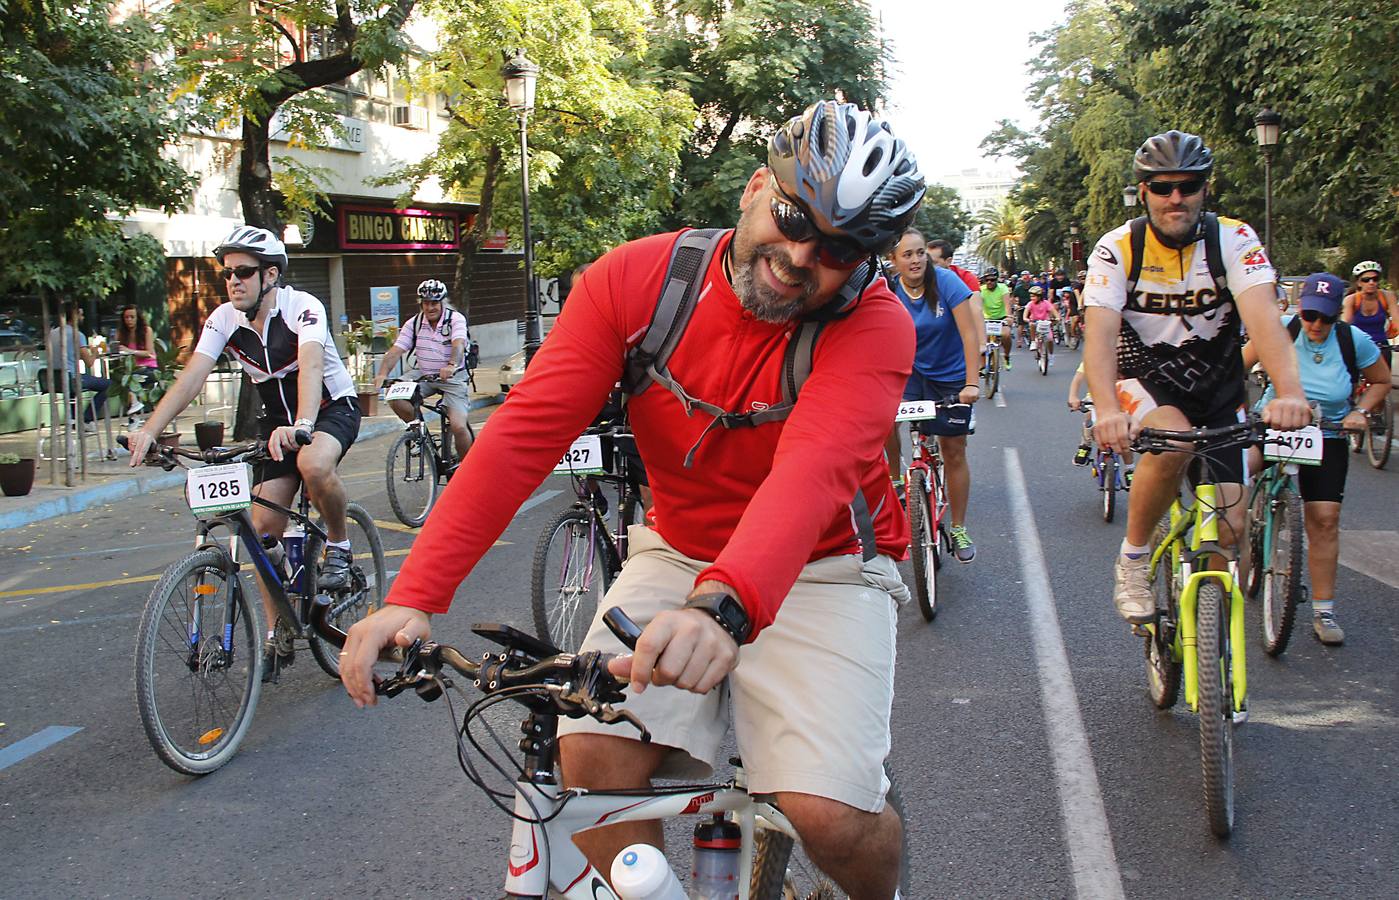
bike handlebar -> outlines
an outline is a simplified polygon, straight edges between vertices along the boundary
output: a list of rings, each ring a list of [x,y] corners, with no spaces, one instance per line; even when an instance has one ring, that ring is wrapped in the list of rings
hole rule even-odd
[[[198,461],[211,465],[229,462],[241,458],[246,462],[257,462],[270,457],[265,440],[253,440],[227,447],[219,447],[202,450],[152,445],[143,464],[154,466],[160,466],[168,470],[175,467],[177,457]],[[312,433],[302,428],[294,432],[298,446],[309,446],[313,440]],[[130,450],[128,435],[117,435],[117,442],[124,449]]]
[[[1178,449],[1169,445],[1173,443],[1184,443],[1198,446],[1222,446],[1234,443],[1242,443],[1262,438],[1268,429],[1265,423],[1252,416],[1248,421],[1215,427],[1202,427],[1181,431],[1147,428],[1142,428],[1131,446],[1135,452],[1160,452]]]

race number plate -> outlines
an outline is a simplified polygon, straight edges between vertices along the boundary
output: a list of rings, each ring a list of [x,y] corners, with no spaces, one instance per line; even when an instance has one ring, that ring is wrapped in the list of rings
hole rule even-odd
[[[1279,431],[1272,429],[1267,430],[1263,446],[1264,458],[1271,461],[1314,466],[1322,465],[1323,447],[1323,434],[1318,426],[1309,426],[1296,431]]]
[[[937,417],[937,404],[932,401],[907,401],[901,403],[896,414],[896,422],[929,420]]]
[[[599,435],[583,435],[575,440],[554,470],[554,473],[572,475],[597,475],[604,474],[601,441]]]
[[[418,386],[414,381],[400,381],[393,384],[388,390],[384,398],[389,401],[398,400],[411,401],[416,393]]]
[[[986,332],[989,337],[997,337],[1001,336],[1004,327],[1002,322],[998,321],[986,321]]]
[[[1050,320],[1038,320],[1036,323],[1036,330],[1039,335],[1048,334],[1051,326]]]
[[[187,501],[191,511],[198,515],[214,515],[251,507],[250,468],[246,463],[234,463],[224,465],[208,466],[188,470],[186,483]]]

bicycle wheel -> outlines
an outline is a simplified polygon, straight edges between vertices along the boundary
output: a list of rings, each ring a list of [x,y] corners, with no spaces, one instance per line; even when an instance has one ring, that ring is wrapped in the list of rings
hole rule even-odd
[[[1069,350],[1077,350],[1080,344],[1081,338],[1081,326],[1077,326],[1070,330],[1066,337],[1065,343]]]
[[[938,535],[934,532],[929,489],[926,473],[920,469],[911,471],[907,499],[912,539],[910,550],[915,583],[914,587],[920,610],[926,621],[931,622],[937,614],[937,545]]]
[[[1037,346],[1036,355],[1037,353],[1037,365],[1041,375],[1043,376],[1047,375],[1049,360],[1049,354],[1044,345],[1042,340]]]
[[[351,570],[351,586],[345,590],[326,594],[332,606],[327,619],[342,631],[381,608],[387,589],[387,572],[381,537],[371,515],[358,503],[348,503],[346,510],[346,525],[354,560]],[[333,678],[339,679],[339,648],[312,632],[307,636],[311,651],[320,668]],[[304,553],[317,564],[309,572],[308,577],[315,579],[322,563],[324,548],[317,537],[310,535]],[[315,591],[314,583],[303,587],[309,592]]]
[[[1381,469],[1386,465],[1390,455],[1394,433],[1394,414],[1392,396],[1387,395],[1378,414],[1370,417],[1372,427],[1369,433],[1368,454],[1371,464],[1374,468]]]
[[[754,834],[754,856],[749,895],[753,900],[809,900],[838,900],[847,896],[806,857],[791,837],[782,832],[762,827],[760,823]],[[908,844],[907,819],[898,787],[886,762],[884,771],[891,784],[885,800],[905,824],[901,830],[899,874],[900,896],[911,897],[908,881]]]
[[[602,537],[589,521],[593,511],[574,506],[561,512],[544,530],[537,544],[532,567],[532,610],[538,636],[564,651],[577,651],[587,633],[597,605],[610,585],[611,573]]]
[[[1301,499],[1289,476],[1288,482],[1270,503],[1271,534],[1264,533],[1261,556],[1255,558],[1254,569],[1261,568],[1262,593],[1263,647],[1270,656],[1278,656],[1284,651],[1290,639],[1302,586],[1304,531]]]
[[[1148,693],[1154,705],[1159,709],[1170,709],[1177,702],[1183,667],[1175,652],[1174,637],[1177,619],[1177,598],[1175,592],[1173,555],[1168,552],[1162,555],[1152,579],[1152,588],[1157,614],[1155,623],[1147,628],[1145,651],[1147,663]],[[1159,528],[1152,542],[1153,551],[1167,532]]]
[[[1112,454],[1105,454],[1099,469],[1099,484],[1102,495],[1102,515],[1105,523],[1111,523],[1115,517],[1116,491],[1118,461],[1116,456]]]
[[[425,521],[436,499],[438,488],[438,475],[435,455],[428,440],[416,429],[408,429],[396,440],[388,455],[386,465],[386,486],[391,507],[398,520],[410,527],[418,527]]]
[[[1232,664],[1225,593],[1217,581],[1205,580],[1200,583],[1197,607],[1197,637],[1199,700],[1198,706],[1202,771],[1206,812],[1211,831],[1218,837],[1226,837],[1232,832],[1233,814],[1232,753],[1233,705]]]
[[[142,614],[136,646],[135,674],[138,708],[147,737],[160,759],[173,769],[187,775],[202,775],[215,771],[233,758],[249,726],[261,692],[263,626],[259,601],[247,597],[228,553],[220,548],[198,550],[169,567],[153,589]]]
[[[1271,474],[1263,474],[1255,483],[1251,490],[1250,506],[1247,515],[1247,530],[1249,545],[1249,566],[1244,578],[1243,590],[1246,597],[1250,599],[1256,599],[1264,579],[1265,562],[1264,549],[1264,537],[1267,523],[1269,486]]]

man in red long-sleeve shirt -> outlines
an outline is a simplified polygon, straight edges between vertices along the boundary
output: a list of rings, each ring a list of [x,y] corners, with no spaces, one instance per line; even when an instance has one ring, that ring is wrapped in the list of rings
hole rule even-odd
[[[726,726],[728,693],[751,791],[775,794],[812,859],[853,897],[895,897],[901,822],[884,801],[893,679],[895,600],[907,596],[894,564],[907,551],[907,524],[889,481],[881,448],[912,366],[913,322],[884,284],[859,267],[892,244],[915,213],[924,188],[915,160],[885,126],[854,106],[825,100],[789,122],[771,140],[768,166],[755,171],[742,196],[739,226],[720,240],[699,287],[694,311],[667,365],[677,388],[652,383],[629,399],[631,422],[655,497],[645,525],[633,530],[627,564],[606,598],[645,626],[633,658],[614,662],[614,672],[631,680],[626,706],[646,724],[654,742],[641,745],[634,730],[572,720],[560,724],[560,761],[569,787],[644,788],[654,775],[704,777],[715,762]],[[430,613],[445,612],[456,589],[603,402],[652,320],[677,234],[636,240],[604,256],[582,277],[530,369],[483,433],[421,532],[382,610],[352,628],[341,668],[348,693],[361,706],[375,702],[368,668],[381,647],[428,636]],[[801,319],[826,318],[796,403],[787,418],[749,427],[714,427],[717,418],[679,399],[682,393],[743,417],[781,404],[784,350]],[[587,831],[575,842],[603,873],[621,848],[636,841],[661,843],[658,823],[632,823]],[[623,648],[596,620],[583,647],[617,652]]]

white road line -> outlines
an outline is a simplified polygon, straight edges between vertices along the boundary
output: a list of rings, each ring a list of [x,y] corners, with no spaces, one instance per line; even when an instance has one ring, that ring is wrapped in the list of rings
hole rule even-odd
[[[522,504],[516,514],[517,516],[545,502],[562,493],[560,489],[549,490],[544,491],[530,498]]]
[[[1004,388],[999,388],[996,394],[993,398],[994,405],[999,408],[1007,408],[1007,403]]]
[[[63,726],[49,726],[34,734],[0,750],[0,771],[15,764],[81,731],[81,727]]]
[[[1006,448],[1007,485],[1020,549],[1022,578],[1025,590],[1052,761],[1058,787],[1062,830],[1069,854],[1076,895],[1084,900],[1113,900],[1125,897],[1089,743],[1084,727],[1046,567],[1017,449]]]

